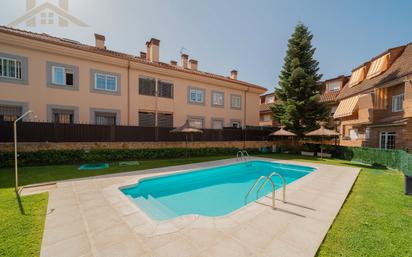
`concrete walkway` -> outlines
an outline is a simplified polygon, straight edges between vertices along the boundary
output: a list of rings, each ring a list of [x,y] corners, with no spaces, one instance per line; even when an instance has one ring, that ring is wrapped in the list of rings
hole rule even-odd
[[[258,202],[252,203],[226,216],[213,218],[194,215],[177,218],[169,221],[157,222],[150,218],[117,189],[122,186],[134,184],[141,178],[157,175],[233,163],[235,159],[225,160],[139,171],[56,183],[56,188],[49,193],[49,202],[41,251],[41,257],[80,256],[108,256],[112,257],[143,256],[182,256],[234,256],[238,257],[245,256],[314,256],[324,237],[346,198],[358,174],[360,169],[347,167],[285,161],[275,161],[315,167],[319,169],[287,186],[287,203],[276,201],[277,207],[274,211],[271,207],[271,198],[265,197]],[[273,159],[257,158],[261,160],[274,161]],[[277,197],[282,196],[278,192]]]

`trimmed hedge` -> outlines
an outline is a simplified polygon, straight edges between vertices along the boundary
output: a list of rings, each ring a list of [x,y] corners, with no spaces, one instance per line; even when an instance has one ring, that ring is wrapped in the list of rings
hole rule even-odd
[[[405,175],[412,176],[412,155],[408,153],[403,150],[388,150],[376,148],[360,147],[353,147],[337,146],[335,150],[332,153],[333,157],[335,158],[359,162],[372,165],[382,165],[389,168],[396,169],[402,171]]]
[[[19,153],[19,166],[38,165],[76,164],[82,163],[105,162],[126,161],[133,160],[154,159],[177,158],[181,158],[185,157],[185,148],[166,148],[162,149],[99,149],[87,151],[83,150],[49,150],[33,152],[25,152]],[[200,156],[234,155],[234,157],[239,149],[235,148],[198,148],[196,149],[188,149],[189,156],[195,157]],[[12,167],[14,164],[14,152],[0,152],[0,167]],[[247,149],[250,154],[256,153],[259,149]]]

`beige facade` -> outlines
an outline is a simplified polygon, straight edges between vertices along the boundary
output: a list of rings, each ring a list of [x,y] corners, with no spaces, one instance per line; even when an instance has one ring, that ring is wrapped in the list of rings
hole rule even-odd
[[[88,46],[69,40],[56,38],[46,35],[20,31],[0,26],[0,58],[18,61],[3,67],[14,68],[18,78],[0,77],[0,115],[3,107],[3,119],[7,119],[5,112],[13,112],[11,107],[16,106],[22,111],[29,109],[35,112],[39,120],[53,121],[61,113],[70,113],[70,122],[95,123],[115,122],[126,125],[143,125],[139,122],[153,122],[157,125],[162,122],[159,117],[172,117],[173,126],[182,125],[188,118],[205,128],[212,128],[213,124],[216,126],[251,125],[255,126],[259,124],[259,97],[266,89],[237,79],[237,72],[233,70],[230,78],[198,71],[197,60],[186,60],[187,56],[182,57],[187,66],[183,67],[174,63],[168,64],[159,61],[160,40],[153,39],[147,43],[147,53],[142,53],[140,57],[110,51],[105,48],[105,37],[96,34],[96,46]],[[154,88],[141,88],[141,80],[154,81]],[[71,85],[55,84],[56,76],[58,81]],[[165,85],[164,89],[160,89],[160,84]],[[20,66],[16,70],[15,65]]]

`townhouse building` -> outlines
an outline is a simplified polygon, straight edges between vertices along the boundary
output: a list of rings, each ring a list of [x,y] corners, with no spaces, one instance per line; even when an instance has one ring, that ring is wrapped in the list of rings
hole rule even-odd
[[[275,119],[274,118],[274,114],[271,108],[274,104],[276,100],[276,96],[274,92],[270,93],[268,93],[260,96],[259,115],[259,126],[274,127],[278,125]]]
[[[160,61],[160,41],[153,38],[146,44],[146,51],[136,55],[127,54],[107,49],[104,36],[95,34],[95,45],[91,46],[69,39],[61,38],[0,26],[0,120],[12,121],[29,109],[36,114],[39,120],[64,123],[118,124],[127,125],[171,127],[181,126],[188,119],[193,126],[204,128],[241,127],[246,125],[257,126],[259,122],[259,95],[267,90],[257,85],[238,80],[236,70],[231,71],[230,76],[223,76],[200,71],[197,60],[189,59],[188,55],[182,53],[179,65],[176,61],[165,63]]]
[[[340,92],[337,97],[339,104],[334,114],[334,118],[340,121],[340,131],[342,135],[340,141],[340,145],[353,146],[362,146],[377,147],[385,149],[404,148],[412,148],[412,87],[411,83],[412,75],[412,44],[407,44],[399,47],[391,48],[359,66],[353,70],[349,80]]]

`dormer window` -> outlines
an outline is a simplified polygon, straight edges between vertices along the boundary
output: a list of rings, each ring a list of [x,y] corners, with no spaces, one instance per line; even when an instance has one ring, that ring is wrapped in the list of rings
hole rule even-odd
[[[372,62],[366,78],[369,79],[374,77],[380,74],[386,70],[388,68],[389,54],[387,54],[383,56],[377,59],[376,59]]]
[[[364,66],[360,68],[359,68],[354,71],[353,71],[348,84],[350,88],[351,87],[355,86],[360,83],[364,80],[366,71],[366,67]]]
[[[327,90],[328,91],[335,92],[340,90],[341,88],[341,86],[342,82],[340,81],[330,81],[332,82],[327,82],[326,86]]]

